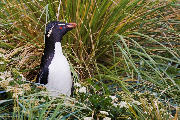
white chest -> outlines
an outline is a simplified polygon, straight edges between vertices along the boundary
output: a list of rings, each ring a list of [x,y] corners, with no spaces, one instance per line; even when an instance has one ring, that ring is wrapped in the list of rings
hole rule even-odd
[[[60,42],[56,42],[55,47],[55,53],[50,65],[49,66],[49,72],[48,79],[47,88],[49,91],[53,91],[70,96],[71,92],[72,82],[71,74],[69,64],[67,60],[63,54],[62,51],[61,43]]]

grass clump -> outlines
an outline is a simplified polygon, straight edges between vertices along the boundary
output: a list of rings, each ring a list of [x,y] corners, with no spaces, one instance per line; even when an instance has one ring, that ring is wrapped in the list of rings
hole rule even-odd
[[[166,119],[176,119],[178,115],[179,94],[180,86],[179,79],[180,63],[178,38],[179,36],[179,20],[177,12],[179,6],[178,2],[173,1],[171,2],[147,1],[143,0],[123,0],[119,1],[99,0],[84,1],[76,0],[72,1],[68,0],[54,1],[41,1],[33,0],[9,1],[3,0],[0,4],[0,27],[1,31],[0,38],[0,43],[1,77],[0,86],[7,91],[9,91],[8,95],[13,97],[13,99],[5,99],[0,104],[0,116],[8,119],[103,119]],[[77,22],[77,28],[64,37],[62,42],[64,52],[71,64],[75,85],[75,89],[73,98],[69,98],[62,96],[58,98],[52,98],[48,96],[46,90],[38,88],[36,84],[26,81],[33,81],[36,77],[38,72],[41,55],[44,47],[44,39],[43,37],[46,23],[55,20],[73,22]],[[13,108],[6,105],[13,105]],[[8,109],[11,109],[8,113]]]

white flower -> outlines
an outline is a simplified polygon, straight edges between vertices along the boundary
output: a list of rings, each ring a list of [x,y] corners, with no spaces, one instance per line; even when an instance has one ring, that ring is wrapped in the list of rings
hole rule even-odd
[[[10,77],[5,80],[10,81],[15,80],[12,78]]]
[[[105,111],[100,111],[100,113],[105,115],[109,115],[109,113]]]
[[[117,103],[113,103],[113,106],[117,107],[119,105]]]
[[[84,120],[93,120],[93,118],[91,117],[85,117]]]
[[[23,78],[20,80],[25,81],[26,81],[26,79],[22,74],[18,74]]]
[[[103,118],[103,120],[110,120],[112,119],[108,117],[104,117],[106,118]]]
[[[116,98],[116,96],[108,96],[113,100],[117,99]]]
[[[124,108],[122,107],[128,108],[128,106],[126,102],[125,101],[121,101],[119,105],[121,109],[122,108]]]
[[[15,61],[21,59],[18,57],[13,58],[11,59]]]
[[[81,87],[79,90],[80,93],[86,93],[86,87]]]
[[[23,76],[21,80],[23,81],[26,81],[26,78],[24,77]]]
[[[3,60],[2,62],[1,60],[0,64],[4,64]]]
[[[134,101],[131,103],[135,104],[140,105],[143,104],[138,101],[133,100]]]
[[[74,84],[74,86],[79,87],[81,87],[81,84],[77,82]]]

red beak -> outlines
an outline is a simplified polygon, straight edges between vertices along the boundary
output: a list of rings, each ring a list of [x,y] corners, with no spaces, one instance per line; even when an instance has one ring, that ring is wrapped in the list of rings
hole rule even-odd
[[[74,28],[78,25],[75,23],[70,23],[66,26],[69,28]]]

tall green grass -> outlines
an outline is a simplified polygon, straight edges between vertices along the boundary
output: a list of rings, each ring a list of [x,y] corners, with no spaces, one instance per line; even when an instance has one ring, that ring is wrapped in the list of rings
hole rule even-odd
[[[39,94],[31,95],[26,94],[22,97],[14,100],[16,104],[15,108],[13,118],[22,119],[26,117],[33,119],[39,117],[39,119],[54,119],[54,117],[64,119],[82,119],[88,116],[92,116],[96,119],[106,117],[98,111],[108,111],[112,119],[170,119],[170,110],[174,110],[179,102],[179,91],[180,87],[179,78],[179,70],[180,62],[178,42],[179,33],[177,33],[179,20],[176,17],[174,10],[178,9],[178,4],[175,2],[166,2],[138,0],[122,0],[118,1],[108,0],[88,0],[84,1],[78,0],[67,0],[55,1],[49,0],[45,1],[29,0],[9,1],[3,0],[0,4],[0,27],[1,31],[0,38],[1,53],[5,54],[5,58],[1,58],[5,63],[3,71],[10,70],[14,74],[13,68],[22,73],[28,80],[32,81],[36,76],[38,72],[38,68],[40,61],[40,57],[43,51],[44,45],[44,36],[45,27],[48,22],[57,20],[77,23],[76,29],[65,35],[62,42],[64,52],[71,64],[71,67],[75,81],[80,83],[87,88],[87,93],[79,93],[76,87],[74,98],[78,101],[76,105],[71,97],[68,101],[73,102],[73,105],[64,105],[64,98],[54,99],[48,99],[47,96]],[[128,107],[120,107],[112,104],[118,104],[122,101],[126,101]],[[35,104],[35,101],[39,102],[41,97],[45,99],[45,103]],[[108,96],[116,96],[118,100],[114,101]],[[141,105],[133,104],[134,100],[139,101]],[[172,18],[168,13],[175,14]],[[18,79],[18,75],[14,75],[14,78]],[[161,112],[162,108],[165,112]],[[36,110],[41,109],[41,111]]]
[[[116,39],[112,39],[110,36],[116,33],[128,35],[131,31],[131,29],[138,27],[141,22],[147,15],[153,13],[154,10],[148,10],[156,3],[151,2],[147,2],[140,0],[133,1],[127,0],[123,0],[119,2],[115,1],[84,1],[82,2],[78,0],[76,1],[62,1],[60,7],[59,16],[58,20],[63,21],[72,22],[76,22],[78,25],[76,29],[73,34],[68,35],[64,37],[63,44],[66,45],[66,51],[72,63],[78,63],[82,69],[80,69],[81,73],[81,78],[86,78],[91,76],[94,72],[97,60],[102,60],[104,53],[106,53],[112,45],[113,41],[116,41]],[[21,45],[17,46],[26,46],[34,49],[34,46],[38,51],[44,46],[43,33],[46,23],[50,21],[57,20],[56,15],[58,12],[58,7],[60,3],[57,1],[50,1],[46,2],[34,1],[34,2],[26,0],[27,1],[12,2],[4,1],[2,5],[2,17],[1,21],[4,35],[11,31],[13,32],[9,36],[10,38],[7,35],[4,39],[9,38],[11,41],[21,41]],[[16,46],[18,42],[11,42]],[[160,9],[166,6],[162,6],[156,9]],[[7,18],[8,20],[4,19],[2,18]]]

